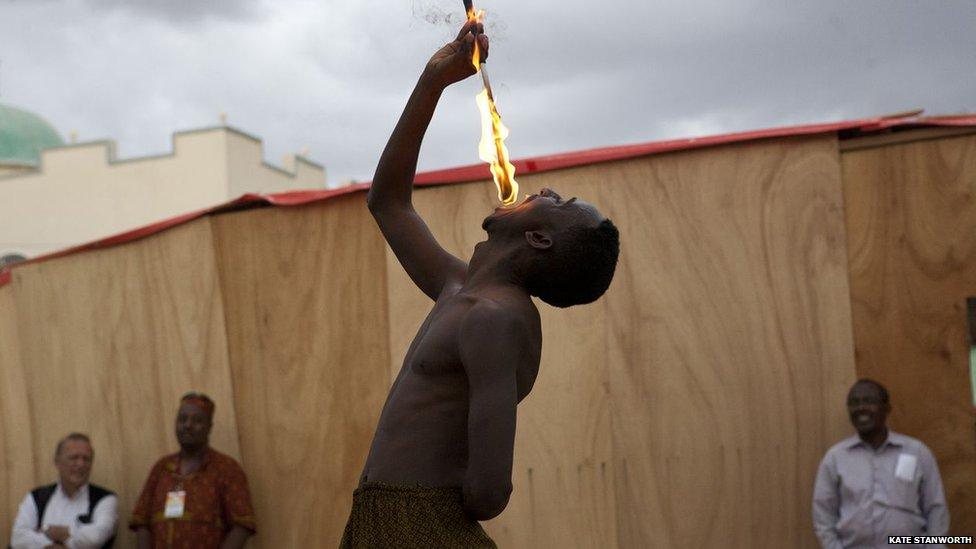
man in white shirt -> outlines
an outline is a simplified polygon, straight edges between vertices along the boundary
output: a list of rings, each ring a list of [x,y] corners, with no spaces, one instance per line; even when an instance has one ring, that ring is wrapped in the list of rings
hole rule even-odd
[[[72,549],[93,549],[112,546],[116,530],[118,500],[114,493],[88,482],[93,458],[93,450],[89,439],[85,434],[71,433],[58,443],[54,461],[59,473],[59,483],[37,488],[28,493],[22,501],[14,524],[11,542],[11,549],[34,549],[54,547],[64,547]]]
[[[879,382],[862,378],[850,390],[847,403],[850,419],[857,433],[833,446],[824,456],[819,469],[814,490],[813,513],[815,531],[824,549],[859,549],[888,547],[888,537],[947,536],[949,528],[949,514],[936,460],[931,451],[919,440],[887,429],[886,420],[891,408],[888,392]],[[944,547],[940,543],[925,547]]]

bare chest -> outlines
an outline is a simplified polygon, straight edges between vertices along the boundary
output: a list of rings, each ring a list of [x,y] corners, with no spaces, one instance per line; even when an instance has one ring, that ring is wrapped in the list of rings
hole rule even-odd
[[[423,375],[436,375],[463,372],[463,367],[460,357],[458,337],[461,323],[469,305],[462,300],[450,299],[435,305],[416,335],[405,358],[404,369]]]
[[[460,325],[473,304],[471,299],[457,296],[436,304],[417,333],[406,355],[401,375],[440,379],[438,385],[452,385],[460,382],[466,390],[467,385],[461,356]],[[541,337],[537,334],[530,334],[538,343],[533,348],[532,356],[520,361],[516,372],[518,396],[520,402],[530,391],[537,377],[541,346]]]

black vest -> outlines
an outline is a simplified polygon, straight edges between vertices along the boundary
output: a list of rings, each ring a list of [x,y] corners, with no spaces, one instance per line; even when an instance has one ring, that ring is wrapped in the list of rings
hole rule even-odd
[[[57,484],[53,484],[37,488],[31,491],[31,495],[37,508],[37,521],[36,528],[40,529],[46,507],[57,488]],[[99,501],[106,496],[115,494],[107,489],[91,484],[88,485],[89,500],[88,513],[79,517],[80,523],[91,523],[93,510]],[[115,535],[102,546],[103,549],[111,549],[115,540]]]

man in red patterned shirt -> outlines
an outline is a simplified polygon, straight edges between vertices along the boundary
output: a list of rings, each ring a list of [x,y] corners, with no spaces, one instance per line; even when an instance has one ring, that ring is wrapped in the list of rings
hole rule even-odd
[[[234,549],[243,547],[247,538],[257,531],[245,473],[235,460],[209,447],[209,436],[212,426],[214,402],[204,394],[190,393],[182,397],[176,421],[176,434],[181,448],[179,452],[162,458],[153,467],[137,503],[129,527],[136,532],[140,549]]]

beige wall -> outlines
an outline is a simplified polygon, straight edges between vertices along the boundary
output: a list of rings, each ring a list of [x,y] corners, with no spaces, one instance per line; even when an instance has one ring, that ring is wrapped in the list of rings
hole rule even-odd
[[[17,174],[21,174],[27,172],[33,171],[34,168],[30,166],[19,165],[15,164],[4,164],[0,163],[0,177],[6,175]]]
[[[264,163],[261,141],[226,126],[212,129],[176,133],[173,139],[173,154],[126,160],[116,160],[113,142],[97,142],[48,149],[42,152],[40,169],[0,175],[0,254],[17,252],[30,257],[105,237],[191,211],[220,204],[248,192],[268,193],[299,189],[325,188],[325,175],[321,167],[299,158],[283,170]]]
[[[893,409],[889,423],[892,428],[925,441],[938,459],[951,515],[951,530],[954,535],[971,535],[976,529],[976,447],[973,401],[967,335],[966,299],[976,294],[976,135],[964,136],[851,150],[843,155],[853,319],[859,374],[882,381],[889,389]]]
[[[367,211],[362,192],[301,209],[266,208],[213,217],[220,271],[242,456],[248,472],[260,528],[260,545],[266,548],[337,547],[348,514],[351,491],[357,481],[386,392],[388,363],[385,258],[383,239]]]
[[[275,193],[298,189],[324,188],[325,183],[323,168],[299,156],[289,155],[280,169],[261,160],[263,155],[260,141],[240,133],[228,132],[226,136],[227,158],[227,179],[228,183],[227,198],[235,198],[246,193]]]

